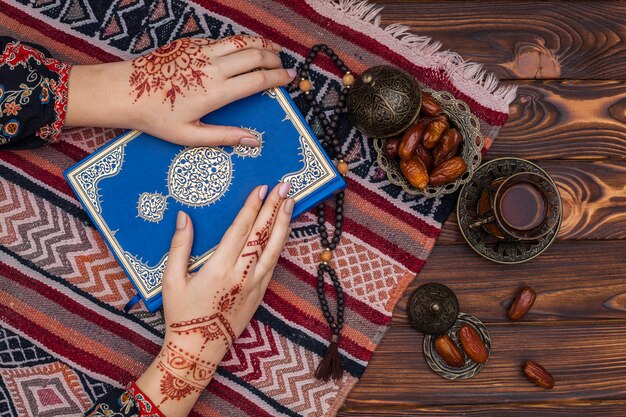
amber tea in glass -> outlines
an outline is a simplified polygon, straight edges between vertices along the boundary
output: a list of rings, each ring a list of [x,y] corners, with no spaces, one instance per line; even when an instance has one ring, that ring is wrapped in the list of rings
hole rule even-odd
[[[531,230],[539,226],[545,218],[547,213],[547,205],[544,197],[542,193],[534,184],[526,182],[518,182],[507,187],[502,192],[496,209],[499,213],[500,217],[505,224],[511,228],[518,230],[525,231]]]
[[[541,186],[546,186],[547,180],[538,174],[526,172],[494,180],[490,187],[483,190],[478,206],[479,220],[470,225],[469,228],[483,227],[487,232],[500,239],[527,240],[535,240],[543,236],[553,228],[558,220],[558,216],[549,216],[550,209],[554,207],[547,202],[546,193]]]

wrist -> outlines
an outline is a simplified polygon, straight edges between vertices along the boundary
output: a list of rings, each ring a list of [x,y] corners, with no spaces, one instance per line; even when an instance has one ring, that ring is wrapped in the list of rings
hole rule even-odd
[[[191,344],[181,338],[175,339],[166,338],[160,352],[151,364],[136,382],[137,386],[147,395],[163,414],[169,417],[186,416],[195,403],[198,397],[210,382],[218,365],[225,353],[225,349],[214,348],[210,346],[204,346],[196,344]]]
[[[197,362],[202,366],[206,368],[217,368],[228,351],[228,347],[221,341],[216,340],[203,343],[189,338],[181,337],[169,337],[167,334],[160,352],[159,357],[165,357],[165,354],[174,352],[176,355],[183,356],[192,361]]]
[[[92,65],[74,65],[70,71],[68,85],[68,101],[65,127],[87,126],[94,127],[129,128],[133,126],[132,117],[133,113],[130,108],[129,87],[124,82],[128,80],[129,65],[124,61],[112,63]]]

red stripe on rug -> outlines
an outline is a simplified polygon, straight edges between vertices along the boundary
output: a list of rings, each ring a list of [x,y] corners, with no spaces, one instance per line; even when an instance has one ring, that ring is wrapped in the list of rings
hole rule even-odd
[[[281,315],[291,322],[303,327],[321,337],[324,341],[331,337],[330,328],[326,322],[322,322],[309,315],[303,310],[296,305],[281,297],[269,288],[268,288],[263,300]],[[345,333],[342,336],[342,348],[351,355],[361,360],[366,361],[370,361],[373,352],[363,347],[349,338]],[[326,294],[334,294],[334,291],[327,287]]]
[[[93,324],[130,342],[137,346],[141,346],[146,352],[156,355],[160,350],[161,346],[144,337],[133,331],[128,331],[129,329],[99,314],[54,288],[44,284],[35,279],[24,274],[20,271],[4,263],[0,262],[0,273],[19,284],[36,292],[70,312]]]
[[[75,161],[79,161],[87,157],[90,153],[85,151],[69,142],[65,141],[54,142],[48,145],[52,147]]]
[[[75,199],[74,194],[68,184],[63,177],[57,176],[24,159],[20,154],[21,151],[7,151],[3,152],[0,152],[0,160],[3,160],[9,164],[25,172],[29,175],[60,192]]]
[[[400,263],[410,271],[415,273],[419,272],[426,262],[413,255],[394,243],[388,241],[371,230],[348,218],[344,217],[343,226],[344,231],[351,234],[367,244],[383,253],[395,261]]]
[[[120,57],[114,55],[84,40],[57,29],[53,26],[42,20],[37,19],[31,15],[3,1],[3,8],[2,13],[6,15],[13,20],[17,20],[21,23],[48,36],[53,38],[57,41],[62,42],[71,47],[100,60],[102,62],[120,61]]]
[[[370,203],[387,212],[408,225],[419,230],[428,238],[437,238],[440,233],[440,228],[433,226],[416,216],[416,214],[404,211],[393,204],[390,200],[367,188],[349,176],[346,176],[345,179],[348,184],[348,189],[353,192],[359,195]]]
[[[350,308],[353,312],[357,313],[372,323],[379,325],[387,325],[391,320],[391,315],[386,315],[375,309],[366,303],[358,299],[346,292],[344,292],[344,304],[346,308]],[[283,257],[282,256],[279,260],[280,265],[291,271],[297,278],[315,288],[317,287],[317,277],[309,273],[298,265]],[[332,298],[336,298],[333,286],[325,282],[325,294]]]
[[[466,102],[477,115],[492,125],[503,126],[509,115],[486,107],[456,88],[443,70],[435,71],[419,67],[402,55],[386,47],[381,48],[382,44],[368,35],[338,23],[320,14],[304,1],[274,0],[283,4],[307,19],[311,20],[312,14],[319,17],[315,20],[319,25],[338,35],[342,36],[344,39],[369,51],[376,51],[377,55],[392,63],[419,75],[420,81],[431,86],[439,86],[444,89],[458,92],[457,98]]]
[[[48,329],[37,324],[29,320],[29,318],[19,314],[8,306],[0,304],[0,316],[2,320],[8,323],[15,328],[26,334],[40,345],[51,350],[55,353],[76,363],[80,366],[106,376],[111,379],[117,381],[127,381],[135,377],[123,368],[117,366],[113,363],[103,361],[102,359],[69,343],[65,340],[49,331]]]
[[[251,416],[268,417],[273,417],[273,415],[268,413],[263,409],[252,402],[238,392],[223,384],[214,378],[207,388],[208,391],[226,401],[235,407],[239,408]],[[247,388],[242,387],[242,389],[247,390]],[[249,390],[247,395],[250,395]]]

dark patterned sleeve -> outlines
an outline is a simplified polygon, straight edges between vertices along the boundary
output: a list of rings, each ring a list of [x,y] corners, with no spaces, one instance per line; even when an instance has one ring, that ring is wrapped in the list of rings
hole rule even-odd
[[[133,382],[129,384],[126,389],[117,389],[109,392],[101,398],[83,415],[86,417],[165,417],[152,402]]]
[[[14,149],[40,146],[46,142],[54,142],[58,140],[67,110],[67,94],[70,65],[52,58],[47,50],[41,47],[21,42],[8,37],[0,37],[0,113],[0,148],[5,147]]]

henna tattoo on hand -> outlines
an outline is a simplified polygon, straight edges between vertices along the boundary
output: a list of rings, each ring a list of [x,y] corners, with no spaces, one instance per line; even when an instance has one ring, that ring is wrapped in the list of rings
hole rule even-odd
[[[233,308],[238,297],[242,290],[242,284],[241,282],[231,288],[231,290],[224,294],[223,294],[218,303],[218,307],[221,313],[225,313],[229,311]]]
[[[260,37],[262,43],[262,47],[265,48],[271,48],[272,44],[272,42],[267,39],[263,37]]]
[[[201,392],[215,373],[217,365],[200,358],[209,341],[223,341],[227,350],[237,338],[225,314],[234,309],[236,303],[242,299],[243,284],[253,263],[260,255],[261,251],[265,249],[270,237],[277,212],[283,200],[281,198],[274,207],[271,216],[262,228],[256,233],[256,238],[247,242],[246,247],[251,247],[255,249],[241,255],[242,257],[251,256],[239,282],[230,289],[214,300],[216,313],[211,315],[170,324],[170,329],[174,334],[188,336],[196,334],[201,336],[201,347],[196,355],[190,353],[170,342],[165,347],[160,354],[157,369],[162,373],[160,381],[160,391],[163,396],[161,404],[169,400],[181,400],[192,394]]]
[[[176,40],[132,61],[133,71],[129,80],[130,86],[134,88],[130,95],[135,95],[135,103],[144,93],[148,95],[162,91],[166,92],[163,102],[169,100],[172,111],[178,94],[184,96],[184,92],[193,89],[201,88],[206,91],[203,80],[207,75],[204,71],[205,67],[210,64],[210,59],[203,51],[203,47],[215,42],[207,39],[193,38],[185,38]]]
[[[240,49],[248,45],[247,39],[248,38],[243,35],[236,35],[221,40],[221,42],[230,42],[234,44],[236,48],[236,49]]]
[[[203,338],[203,346],[200,351],[203,352],[207,342],[215,340],[220,340],[224,341],[227,348],[232,344],[236,337],[229,322],[221,312],[212,315],[178,323],[174,323],[170,326],[173,332],[180,335],[188,335],[194,333],[199,333]]]
[[[277,203],[273,208],[272,213],[270,217],[267,221],[265,225],[257,232],[255,232],[256,238],[247,242],[246,247],[254,247],[255,249],[252,251],[242,253],[241,257],[253,256],[257,260],[261,253],[265,248],[269,240],[272,231],[275,218],[277,214],[278,208],[284,199],[279,199]],[[260,247],[261,251],[257,251],[256,246]]]
[[[160,388],[163,398],[159,405],[163,404],[166,400],[180,400],[188,396],[193,392],[201,392],[215,373],[216,368],[216,364],[203,360],[198,356],[193,355],[187,352],[181,347],[169,342],[159,355],[159,360],[157,368],[163,372],[163,375],[160,382]]]

